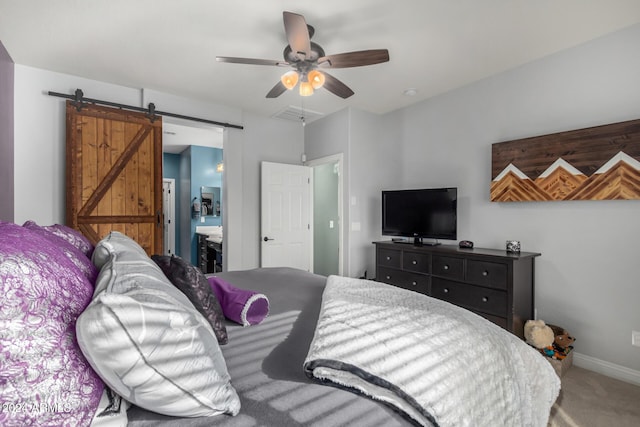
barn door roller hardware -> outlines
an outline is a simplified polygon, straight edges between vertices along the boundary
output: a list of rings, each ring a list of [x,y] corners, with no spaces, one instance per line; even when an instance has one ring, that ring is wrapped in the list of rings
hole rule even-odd
[[[149,103],[148,108],[127,105],[101,100],[89,98],[85,98],[82,89],[76,89],[74,95],[70,95],[66,94],[49,91],[48,95],[72,100],[72,103],[79,113],[85,104],[97,104],[128,110],[146,113],[152,123],[157,117],[162,116],[172,117],[197,122],[210,124],[227,128],[243,129],[243,126],[234,124],[226,123],[205,119],[188,116],[179,114],[156,110],[155,104]]]

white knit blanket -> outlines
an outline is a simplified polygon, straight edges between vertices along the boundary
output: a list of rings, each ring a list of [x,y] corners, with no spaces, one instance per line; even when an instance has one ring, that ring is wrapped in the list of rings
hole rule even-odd
[[[316,331],[304,364],[305,371],[309,377],[328,384],[346,388],[384,402],[405,413],[419,425],[448,427],[509,426],[546,426],[550,410],[559,393],[560,382],[551,365],[541,354],[510,333],[469,311],[427,296],[378,282],[334,276],[330,276],[327,281]]]

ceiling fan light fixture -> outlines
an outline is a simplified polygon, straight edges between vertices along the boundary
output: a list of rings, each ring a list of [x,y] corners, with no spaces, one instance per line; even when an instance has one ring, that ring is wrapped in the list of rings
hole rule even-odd
[[[296,85],[299,79],[298,73],[294,70],[293,70],[286,73],[281,76],[281,81],[284,86],[289,90],[293,89]]]
[[[314,89],[318,89],[322,87],[324,85],[325,81],[325,75],[321,72],[317,70],[311,70],[308,74],[308,79]]]
[[[300,87],[299,92],[301,96],[310,96],[314,93],[314,89],[311,82],[307,81],[303,81],[300,83]]]

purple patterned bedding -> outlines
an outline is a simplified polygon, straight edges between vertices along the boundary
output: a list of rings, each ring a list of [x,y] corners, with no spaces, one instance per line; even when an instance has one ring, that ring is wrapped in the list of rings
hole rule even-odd
[[[39,425],[46,426],[85,426],[90,424],[105,385],[90,367],[78,346],[75,333],[75,321],[92,299],[94,271],[83,262],[71,259],[72,248],[66,246],[55,236],[48,236],[41,230],[0,221],[0,403],[0,425],[7,426]]]

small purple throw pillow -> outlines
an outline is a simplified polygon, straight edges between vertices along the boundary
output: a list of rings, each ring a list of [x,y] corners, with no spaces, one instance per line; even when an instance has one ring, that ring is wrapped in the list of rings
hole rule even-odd
[[[248,326],[258,324],[266,318],[269,312],[269,302],[267,297],[263,294],[254,291],[237,288],[219,277],[212,276],[207,279],[214,293],[220,302],[224,315],[229,319],[244,326]]]

